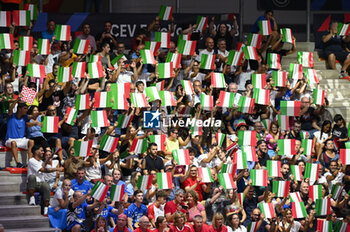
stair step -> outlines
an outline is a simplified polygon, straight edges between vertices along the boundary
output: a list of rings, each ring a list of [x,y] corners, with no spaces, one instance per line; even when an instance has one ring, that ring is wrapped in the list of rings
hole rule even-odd
[[[47,228],[50,226],[48,217],[46,217],[39,215],[41,216],[21,216],[20,218],[14,217],[0,217],[0,224],[1,224],[7,229],[18,229],[16,230],[22,229],[19,231],[23,231],[22,228]]]
[[[33,228],[17,229],[7,229],[6,232],[56,232],[61,231],[61,230],[53,228],[47,227],[43,227],[45,228]]]
[[[0,192],[4,193],[5,192],[20,192],[20,184],[16,183],[8,182],[0,182]]]
[[[36,215],[40,215],[41,208],[40,206],[22,205],[1,205],[0,208],[0,217],[5,216],[25,216]]]
[[[17,174],[11,173],[7,171],[0,171],[0,182],[4,182],[21,183],[25,182],[26,184],[27,174]]]
[[[0,192],[0,205],[17,205],[28,204],[27,197],[27,196],[19,192]]]
[[[11,151],[0,151],[0,167],[2,168],[12,166],[16,166],[16,162],[15,162]],[[27,151],[19,151],[18,154],[18,158],[20,163],[27,165]]]

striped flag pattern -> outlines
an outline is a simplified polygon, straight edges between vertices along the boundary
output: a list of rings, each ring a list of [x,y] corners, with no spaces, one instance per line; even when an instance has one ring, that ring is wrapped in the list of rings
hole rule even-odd
[[[267,218],[271,218],[275,217],[275,213],[273,205],[273,203],[266,203],[260,202],[259,205],[259,207],[262,213],[264,213],[266,219]]]
[[[155,64],[156,62],[154,57],[154,53],[150,50],[144,50],[146,49],[142,50],[141,49],[140,54],[144,64]]]
[[[113,201],[119,202],[123,201],[123,199],[125,191],[125,185],[117,185],[113,184],[110,189],[110,200]]]
[[[316,199],[315,209],[316,211],[316,216],[326,216],[331,213],[330,207],[331,205],[331,199],[329,198],[322,199],[324,198],[320,199]]]
[[[89,60],[90,63],[95,62],[101,62],[102,61],[102,57],[99,55],[90,55]]]
[[[29,51],[32,49],[33,45],[33,37],[31,36],[20,36],[19,39],[19,48],[20,50]]]
[[[310,185],[309,188],[309,198],[313,200],[315,203],[316,199],[322,199],[322,185]]]
[[[12,18],[13,24],[14,22],[16,26],[29,26],[31,21],[30,18],[31,18],[30,11],[24,10],[14,10],[12,13]]]
[[[8,33],[1,33],[0,36],[0,49],[14,49],[13,39],[13,35]]]
[[[84,110],[89,109],[90,102],[90,98],[89,94],[85,94],[81,95],[78,95],[76,96],[75,107],[77,110]]]
[[[117,56],[111,61],[111,65],[116,69],[118,69],[118,62],[120,59],[124,59],[127,60],[127,59],[124,54],[121,54]],[[145,41],[148,42],[150,41]],[[145,45],[146,47],[146,44]]]
[[[337,31],[338,31],[337,33],[338,35],[343,36],[350,34],[350,29],[349,24],[345,24],[340,22],[338,22]]]
[[[173,7],[171,6],[164,6],[163,4],[160,8],[160,10],[158,15],[160,20],[171,20],[172,18]]]
[[[150,86],[152,87],[146,87],[145,90],[146,97],[150,98],[149,101],[151,102],[157,100],[161,100],[161,99],[158,92],[157,88],[154,86]]]
[[[334,226],[334,232],[349,232],[347,231],[348,223],[348,222],[338,221]]]
[[[208,25],[208,17],[200,16],[197,17],[196,25],[197,25],[196,29],[201,32],[205,30],[206,30],[206,29]]]
[[[92,127],[96,128],[107,127],[110,125],[108,119],[107,115],[107,111],[103,110],[99,110],[97,111],[92,111],[91,113]]]
[[[94,99],[95,99],[94,106],[92,107],[97,108],[105,108],[112,107],[112,101],[111,103],[112,94],[113,93],[109,92],[103,91],[105,92],[95,92]]]
[[[72,80],[73,80],[72,71],[72,67],[58,67],[57,76],[57,82],[59,83],[68,82]]]
[[[90,40],[89,42],[89,40],[77,39],[76,38],[73,48],[73,52],[77,54],[86,54],[88,53],[89,45]]]
[[[211,75],[211,84],[213,87],[214,88],[226,88],[226,84],[225,80],[224,75],[223,73],[212,72]]]
[[[190,160],[189,151],[188,149],[179,149],[177,150],[173,150],[172,153],[174,159],[177,163],[177,165],[188,165],[190,164]]]
[[[203,93],[200,96],[200,104],[202,105],[203,109],[203,110],[207,110],[211,111],[213,109],[214,105],[214,100],[213,96],[207,95]]]
[[[178,52],[183,55],[190,55],[190,56],[194,55],[196,47],[196,45],[197,41],[180,40],[178,42]]]
[[[301,171],[301,166],[297,165],[291,165],[291,173],[293,174],[294,178],[294,180],[301,181],[303,180],[302,169]]]
[[[173,92],[167,91],[159,91],[159,95],[161,99],[161,105],[164,106],[176,106],[176,104],[177,104],[175,99],[174,96]]]
[[[219,103],[216,105],[220,107],[232,108],[234,103],[235,95],[235,93],[228,92],[222,91],[220,91],[219,98]]]
[[[242,113],[246,113],[253,114],[255,102],[255,100],[256,99],[243,96],[240,96],[238,104],[238,108],[237,110]]]
[[[11,11],[0,11],[0,27],[9,27],[11,24]]]
[[[100,181],[97,181],[97,182],[94,186],[92,190],[91,195],[92,197],[100,202],[101,202],[106,198],[109,188],[109,187]]]
[[[73,144],[74,151],[74,155],[76,156],[85,157],[89,155],[92,147],[93,141],[94,140],[86,141],[82,141],[74,140],[74,146]]]
[[[306,131],[301,131],[300,133],[300,137],[303,139],[308,139],[309,137],[309,133]]]
[[[191,33],[187,33],[189,34],[180,34],[178,37],[178,41],[181,40],[185,40],[190,41],[191,39]]]
[[[136,139],[136,137],[133,141],[133,142],[130,148],[129,153],[142,154],[146,152],[147,151],[148,143],[146,138],[144,139]]]
[[[251,221],[251,223],[250,221],[247,228],[247,232],[256,232],[258,229],[258,223],[260,222],[255,222]]]
[[[243,154],[239,149],[238,151],[233,153],[233,164],[234,162],[237,166],[236,168],[239,170],[246,169],[248,167],[247,164],[247,157],[243,155]]]
[[[160,134],[162,135],[150,135],[149,138],[150,142],[152,142],[156,144],[157,144],[157,150],[160,151],[164,151],[166,148],[165,144],[166,140],[166,135],[164,134]]]
[[[202,178],[201,182],[205,183],[209,183],[213,182],[212,176],[210,170],[210,168],[208,168],[198,167],[198,176]]]
[[[226,137],[226,134],[222,133],[216,133],[216,138],[217,144],[221,147],[222,147]]]
[[[171,41],[170,37],[171,37],[170,33],[166,32],[155,32],[155,39],[157,42],[161,42],[161,48],[170,48],[170,39]]]
[[[280,87],[286,87],[287,76],[287,72],[279,71],[274,71],[272,72],[273,86]]]
[[[13,63],[17,65],[18,66],[25,66],[30,63],[30,51],[24,51],[18,50],[14,50],[14,52]]]
[[[136,107],[141,107],[139,108],[148,107],[149,105],[146,99],[146,95],[143,93],[130,93],[130,95],[131,103]]]
[[[67,115],[67,120],[66,118],[65,122],[70,125],[74,125],[74,121],[77,117],[77,114],[78,112],[75,108],[67,107],[66,113]]]
[[[42,124],[43,122],[43,127],[41,128],[41,132],[46,133],[58,133],[58,131],[59,117],[53,116],[43,116],[42,119],[43,119]]]
[[[173,184],[171,172],[166,172],[168,173],[157,173],[157,183],[159,187],[159,190],[166,189],[172,189],[172,186]]]
[[[292,203],[293,202],[302,202],[301,195],[300,197],[300,192],[291,192],[289,195],[289,197]]]
[[[259,23],[258,24],[261,34],[264,35],[270,35],[272,31],[271,29],[271,25],[269,20],[261,20],[257,22]]]
[[[292,214],[293,218],[305,218],[307,217],[307,213],[304,202],[292,202]]]
[[[281,170],[281,161],[275,160],[267,160],[267,167],[268,177],[282,177]]]
[[[268,174],[267,170],[261,169],[251,169],[250,172],[250,176],[252,180],[252,185],[255,186],[260,186],[265,187],[267,186]]]
[[[313,155],[312,154],[313,149],[314,145],[314,143],[312,139],[302,139],[302,148],[304,148],[303,154],[309,156]]]
[[[40,39],[42,38],[38,39],[38,54],[45,55],[49,55],[50,53],[50,44],[49,39]]]
[[[88,63],[88,72],[90,76],[90,78],[99,78],[104,76],[104,70],[101,62],[94,62],[92,63]]]
[[[69,41],[71,36],[71,32],[70,25],[56,25],[55,32],[56,40],[61,41]]]
[[[150,50],[154,53],[152,54],[157,54],[161,46],[161,42],[153,41],[145,41],[145,49]]]
[[[191,123],[191,128],[190,128],[192,135],[193,136],[202,135],[203,133],[203,121],[200,119],[196,119],[194,123],[192,125]]]
[[[238,131],[238,145],[243,146],[257,146],[257,132],[255,131]]]
[[[228,57],[227,58],[227,64],[231,66],[240,66],[241,64],[241,63],[243,56],[244,53],[239,51],[231,50],[229,53]]]
[[[173,63],[171,62],[167,62],[169,63],[159,63],[158,66],[158,70],[160,80],[162,78],[170,78],[174,77]]]
[[[256,48],[251,46],[246,46],[242,48],[242,49],[244,53],[245,59],[250,60],[258,60],[258,54]]]
[[[243,206],[245,195],[244,193],[238,193],[238,199],[241,206]]]
[[[272,191],[275,195],[275,197],[288,197],[290,188],[290,181],[272,181]]]
[[[289,73],[289,77],[290,79],[299,80],[303,78],[303,69],[301,64],[290,63]]]
[[[350,149],[348,148],[346,149],[340,149],[340,156],[339,158],[343,165],[350,165]]]
[[[278,115],[278,124],[282,131],[284,131],[288,130],[289,126],[289,116],[283,115]]]
[[[318,180],[319,176],[319,164],[311,163],[306,163],[306,165],[304,175],[304,179],[309,178],[311,183],[312,183],[317,180]]]
[[[117,121],[118,123],[117,128],[119,128],[123,129],[128,127],[132,121],[133,119],[133,115],[127,116],[123,114],[119,114]]]
[[[295,139],[278,139],[277,144],[277,145],[279,149],[278,154],[281,155],[295,155],[296,153],[295,146],[296,142]]]
[[[314,66],[313,57],[313,53],[311,52],[297,52],[298,60],[298,64],[301,64],[303,68],[304,67],[311,68]]]
[[[250,33],[248,36],[247,44],[248,46],[257,47],[255,48],[259,49],[261,48],[262,40],[262,35],[260,34],[254,34]]]
[[[46,77],[45,67],[44,65],[34,64],[28,64],[27,67],[28,73],[29,71],[29,76],[33,77],[44,78]]]
[[[210,70],[214,70],[215,68],[215,63],[216,55],[204,54],[202,54],[200,64],[200,68],[203,69]]]
[[[317,219],[317,231],[320,232],[332,232],[333,230],[333,223],[330,221],[325,220],[321,219]]]
[[[279,54],[273,53],[269,53],[267,59],[267,63],[269,66],[269,68],[274,69],[281,69],[280,56]]]
[[[331,190],[332,198],[335,200],[339,198],[339,196],[340,198],[342,194],[345,186],[343,185],[338,185],[336,184],[332,186],[332,192]]]
[[[324,105],[325,99],[325,90],[319,89],[313,89],[313,94],[314,104],[319,105]]]
[[[317,74],[315,69],[308,69],[304,70],[304,73],[307,79],[309,84],[315,84],[320,83],[319,78]]]
[[[181,80],[181,83],[186,94],[186,95],[190,95],[194,94],[194,91],[191,81],[187,80]]]
[[[270,90],[269,90],[254,88],[253,93],[253,98],[255,99],[255,103],[258,104],[265,105],[269,105],[270,101]]]
[[[282,38],[282,42],[292,43],[293,45],[293,37],[292,32],[290,28],[281,28],[280,31],[280,35],[281,33],[283,37]]]
[[[256,154],[256,150],[254,146],[241,146],[242,155],[245,156],[247,161],[251,161],[256,162],[258,161]]]
[[[37,20],[38,15],[39,11],[38,13],[38,9],[37,5],[33,4],[25,4],[24,6],[24,10],[29,11],[30,13],[30,20]]]
[[[253,73],[252,76],[252,83],[254,88],[264,89],[266,86],[266,74],[261,74]]]
[[[136,185],[138,189],[144,192],[146,190],[150,189],[152,184],[153,176],[154,175],[142,175],[144,176],[139,176],[138,178],[137,185]]]
[[[113,83],[111,86],[112,97],[113,99],[113,104],[112,109],[122,109],[126,110],[129,109],[127,98],[130,98],[130,83],[119,84]]]
[[[223,187],[225,188],[223,189],[232,189],[236,188],[236,186],[233,180],[233,176],[229,173],[219,173],[218,176],[219,184]]]
[[[166,60],[166,62],[172,62],[173,64],[173,68],[176,69],[180,68],[181,62],[181,54],[179,53],[174,53],[168,52]]]
[[[221,173],[227,173],[234,174],[236,172],[237,168],[237,164],[233,163],[229,163],[227,164],[223,164],[221,169],[220,172]]]
[[[265,129],[269,130],[271,123],[272,122],[271,119],[266,119],[262,120],[262,123]]]

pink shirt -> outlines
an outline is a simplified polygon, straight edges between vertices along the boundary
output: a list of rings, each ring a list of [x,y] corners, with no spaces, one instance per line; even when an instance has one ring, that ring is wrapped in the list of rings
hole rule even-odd
[[[204,211],[205,209],[203,205],[199,203],[196,206],[188,209],[189,216],[188,217],[188,221],[191,222],[192,222],[195,216],[197,215],[201,215],[201,211]]]

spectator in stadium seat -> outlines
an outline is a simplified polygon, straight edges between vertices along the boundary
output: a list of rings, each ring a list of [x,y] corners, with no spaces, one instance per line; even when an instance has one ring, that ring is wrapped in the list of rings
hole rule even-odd
[[[340,75],[340,79],[346,79],[350,80],[349,73],[348,75],[347,70],[350,64],[350,53],[346,51],[343,47],[343,41],[345,42],[349,42],[350,40],[350,36],[339,36],[338,33],[339,33],[337,28],[339,23],[335,21],[330,24],[330,25],[328,33],[322,37],[322,41],[324,44],[324,51],[331,69],[337,70],[336,69],[336,60],[340,61],[342,64],[341,72]]]
[[[106,218],[102,216],[99,216],[96,221],[96,225],[95,229],[94,229],[90,232],[106,232],[110,231],[108,229],[108,224]]]
[[[229,55],[229,51],[225,50],[227,49],[227,45],[225,39],[221,38],[222,39],[218,39],[217,43],[217,47],[216,64],[217,70],[221,72],[223,71],[224,64],[226,63],[228,55]]]
[[[139,221],[139,227],[133,231],[136,232],[151,232],[152,230],[150,228],[150,223],[149,218],[146,217],[148,216],[142,216]]]
[[[41,38],[45,39],[49,39],[50,43],[55,39],[54,35],[55,31],[55,27],[56,25],[54,20],[52,19],[48,21],[47,26],[47,30],[42,32],[41,34]]]
[[[92,35],[91,34],[91,28],[89,23],[84,23],[82,27],[82,29],[83,33],[77,36],[77,39],[80,39],[89,40],[89,44],[91,47],[92,52],[95,52],[97,49],[95,37]]]
[[[215,44],[219,45],[219,40],[222,39],[226,42],[227,50],[231,50],[231,49],[236,46],[234,45],[233,44],[234,37],[237,32],[238,28],[237,19],[236,21],[236,16],[233,16],[233,24],[231,29],[229,32],[227,25],[223,23],[219,24],[217,30],[214,30],[214,23],[215,17],[212,17],[209,25],[209,29],[212,37],[214,38]]]
[[[168,222],[173,222],[174,220],[174,213],[178,211],[185,213],[187,212],[187,208],[184,204],[184,200],[185,192],[183,189],[177,189],[175,192],[175,199],[172,201],[168,201],[165,206],[164,211],[165,209],[165,215],[166,217]]]
[[[117,45],[117,40],[115,36],[111,34],[112,26],[112,22],[110,21],[105,21],[104,26],[104,31],[100,34],[97,37],[97,44],[98,48],[101,48],[102,45],[106,43],[107,43],[110,45],[110,49],[112,52]]]
[[[169,225],[169,232],[190,232],[191,230],[190,226],[186,224],[186,218],[184,213],[179,211],[174,214],[174,223]]]
[[[135,202],[130,205],[126,210],[128,219],[128,227],[132,230],[134,230],[136,222],[137,224],[138,222],[141,227],[141,221],[145,222],[144,221],[142,216],[148,216],[147,215],[147,208],[143,203],[142,205],[143,199],[143,193],[141,190],[137,190],[134,192],[134,196]],[[148,221],[148,224],[150,225]],[[148,218],[146,217],[147,219],[148,220]]]
[[[127,59],[128,55],[126,54],[125,53],[125,44],[121,42],[119,43],[118,44],[116,52],[113,52],[110,56],[111,61],[115,58],[119,56],[122,56],[119,58]]]
[[[214,47],[214,39],[212,37],[208,37],[205,42],[205,44],[206,48],[199,52],[199,54],[196,58],[196,59],[199,63],[201,60],[201,56],[204,54],[211,55],[215,54]]]
[[[144,160],[145,169],[144,170],[144,174],[146,175],[152,170],[156,170],[162,172],[164,172],[164,163],[162,159],[157,155],[157,144],[155,143],[150,143],[148,147],[148,153]]]
[[[119,216],[118,214],[117,222],[115,227],[113,231],[114,232],[132,232],[132,230],[131,229],[127,227],[127,216],[124,214],[120,214]]]
[[[135,83],[138,79],[138,70],[136,66],[136,63],[133,61],[130,66],[133,70],[132,72],[127,70],[126,65],[126,59],[120,58],[117,63],[118,64],[118,68],[113,74],[111,81],[113,83],[117,82],[118,84],[129,83]]]
[[[200,215],[203,217],[203,222],[206,223],[206,212],[204,207],[200,202],[198,198],[198,194],[196,191],[192,190],[187,190],[186,197],[188,208],[189,215],[188,216],[188,223],[193,224],[194,222],[194,218],[195,216]]]
[[[193,165],[190,167],[190,171],[188,177],[182,184],[183,187],[186,191],[195,190],[195,191],[198,195],[198,201],[202,201],[203,199],[202,191],[207,193],[209,192],[211,188],[211,184],[209,183],[210,184],[203,183],[201,177],[198,176],[198,169],[196,166]]]
[[[311,139],[313,139],[314,133],[317,129],[316,130],[317,126],[318,128],[316,118],[314,114],[314,108],[310,107],[311,103],[311,97],[307,96],[305,96],[301,98],[301,110],[299,119],[301,123],[301,131],[306,132],[308,132],[310,140]]]
[[[283,35],[281,33],[280,36],[278,40],[273,44],[272,43],[271,49],[268,49],[267,51],[272,53],[276,53],[280,55],[280,63],[282,60],[283,56],[286,56],[292,54],[297,51],[296,44],[296,40],[294,36],[293,37],[293,41],[294,43],[289,45],[292,48],[288,49],[288,45],[284,45],[286,44],[282,42]]]
[[[90,189],[91,191],[91,186],[90,182],[85,179],[86,173],[84,168],[83,167],[79,167],[76,173],[76,178],[72,180],[71,187],[74,191],[79,191],[83,194],[86,194]]]

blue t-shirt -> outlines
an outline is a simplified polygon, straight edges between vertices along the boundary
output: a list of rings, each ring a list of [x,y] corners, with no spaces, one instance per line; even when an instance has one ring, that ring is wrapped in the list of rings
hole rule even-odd
[[[27,130],[27,137],[30,138],[39,137],[43,137],[43,133],[41,131],[41,127],[37,125],[36,126],[28,127]],[[43,122],[41,121],[42,117],[40,116],[38,116],[38,122]],[[31,119],[30,122],[33,122],[33,119]]]
[[[139,221],[142,216],[147,216],[147,207],[145,205],[141,204],[140,208],[137,207],[135,203],[133,203],[127,208],[126,212],[126,216],[133,219],[132,220],[133,227],[135,223]]]
[[[259,17],[255,22],[251,30],[251,33],[258,33],[260,29],[259,30],[258,22],[264,20],[266,20],[265,15],[264,17],[263,15]],[[271,29],[273,29],[274,23],[274,22],[271,18],[270,21]]]
[[[43,33],[42,31],[42,35],[41,38],[45,39],[49,39],[49,40],[51,44],[52,38],[54,36],[54,32],[50,34],[48,31],[44,31]]]
[[[67,218],[67,229],[69,230],[76,224],[84,225],[83,224],[86,218],[85,214],[88,204],[84,201],[83,203],[78,206],[75,209],[71,206],[73,206],[73,203],[69,203],[68,207]]]
[[[8,122],[6,137],[5,141],[11,138],[12,139],[23,138],[25,137],[26,123],[28,120],[28,115],[25,115],[19,119],[16,116],[16,114],[12,114],[9,119]]]
[[[82,184],[79,184],[77,180],[75,179],[74,178],[71,182],[71,188],[75,191],[79,191],[83,193],[84,194],[86,194],[91,188],[91,183],[86,180],[84,180]]]
[[[101,212],[98,216],[103,216],[106,220],[107,221],[109,220],[107,219],[113,215],[111,215],[112,213],[113,207],[109,205],[106,206],[108,207],[103,208]]]

